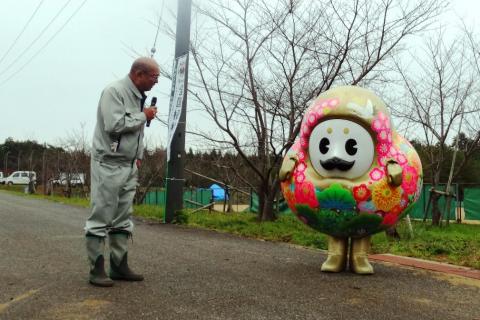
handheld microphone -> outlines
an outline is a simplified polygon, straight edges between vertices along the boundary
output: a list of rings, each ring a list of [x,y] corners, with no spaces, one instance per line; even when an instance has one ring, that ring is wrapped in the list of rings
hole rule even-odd
[[[151,102],[151,107],[155,106],[157,101],[157,97],[153,96],[155,97],[152,97]],[[146,126],[149,127],[150,125],[151,120],[148,120]]]

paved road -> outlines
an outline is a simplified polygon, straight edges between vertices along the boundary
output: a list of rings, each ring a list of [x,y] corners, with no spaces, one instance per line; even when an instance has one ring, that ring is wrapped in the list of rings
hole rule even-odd
[[[0,319],[270,319],[435,319],[480,320],[480,284],[478,280],[458,278],[380,263],[375,263],[376,274],[372,276],[360,276],[349,273],[325,274],[320,272],[320,265],[325,257],[323,253],[284,244],[245,239],[225,234],[170,225],[151,224],[138,221],[131,253],[132,266],[145,274],[146,281],[138,283],[117,282],[113,288],[97,288],[86,284],[87,266],[84,250],[82,229],[88,210],[45,201],[28,199],[0,192]]]

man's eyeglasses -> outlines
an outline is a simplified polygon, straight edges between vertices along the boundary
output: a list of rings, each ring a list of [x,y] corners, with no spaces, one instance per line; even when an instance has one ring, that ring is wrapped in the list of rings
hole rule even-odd
[[[159,76],[159,74],[153,74],[147,73],[148,76],[153,79],[158,80]]]

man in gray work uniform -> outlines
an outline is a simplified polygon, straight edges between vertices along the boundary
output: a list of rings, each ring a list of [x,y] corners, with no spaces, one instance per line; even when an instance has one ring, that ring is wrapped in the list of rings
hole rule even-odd
[[[142,281],[144,276],[135,273],[128,267],[127,242],[133,231],[133,223],[130,218],[133,200],[137,185],[138,171],[143,155],[143,133],[145,123],[153,119],[157,112],[156,107],[143,108],[146,97],[144,92],[148,91],[158,82],[159,72],[159,65],[152,59],[143,57],[135,60],[131,67],[130,73],[126,77],[107,86],[102,92],[98,106],[97,119],[93,140],[91,166],[91,214],[85,225],[87,251],[90,264],[89,283],[98,286],[113,286],[113,280]],[[110,254],[110,268],[109,275],[105,274],[104,263],[104,255],[105,239],[108,235]]]

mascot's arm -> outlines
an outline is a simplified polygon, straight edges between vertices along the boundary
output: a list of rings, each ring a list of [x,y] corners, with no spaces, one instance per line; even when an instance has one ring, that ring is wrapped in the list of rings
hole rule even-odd
[[[289,155],[287,154],[282,163],[282,165],[279,172],[279,176],[280,182],[282,182],[290,178],[292,174],[298,160],[296,156],[297,155]]]
[[[402,183],[402,167],[398,164],[396,160],[393,159],[389,159],[388,161],[387,159],[386,170],[388,181],[388,182],[391,186],[396,187],[400,186]]]

